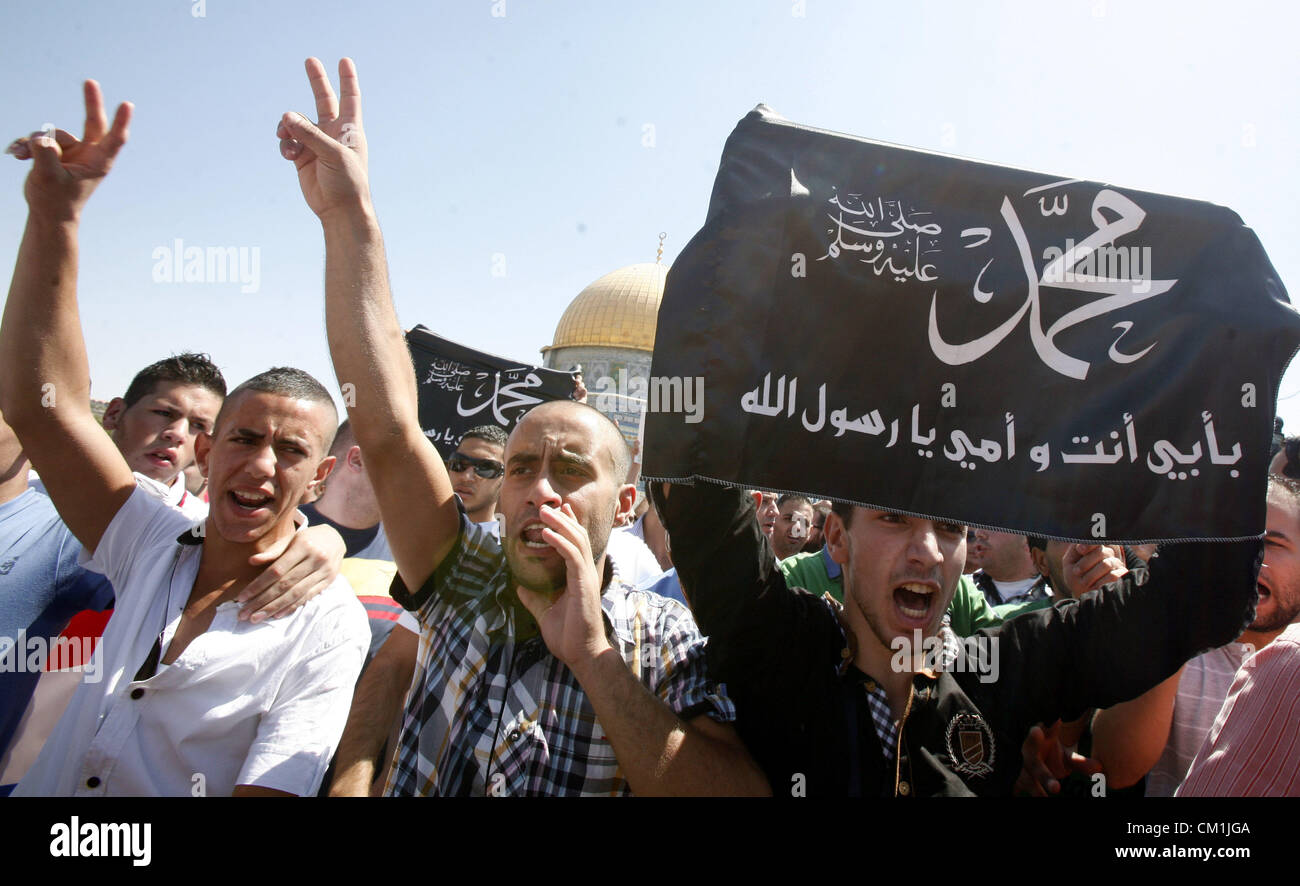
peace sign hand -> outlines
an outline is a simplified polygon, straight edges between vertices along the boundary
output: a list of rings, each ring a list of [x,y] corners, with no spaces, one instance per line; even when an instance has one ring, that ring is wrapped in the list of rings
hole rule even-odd
[[[24,186],[24,194],[33,215],[56,221],[75,221],[92,193],[111,168],[116,156],[126,141],[133,108],[130,103],[123,103],[117,108],[112,126],[108,130],[100,86],[95,80],[86,80],[84,86],[86,117],[83,136],[80,140],[66,131],[59,129],[36,132],[9,145],[6,151],[21,160],[33,159],[33,166]]]
[[[318,120],[315,126],[297,112],[285,112],[277,128],[281,155],[295,163],[304,197],[310,208],[324,222],[328,217],[357,210],[369,212],[370,206],[365,138],[361,126],[361,104],[359,84],[354,63],[348,58],[340,59],[339,66],[341,102],[334,92],[322,63],[317,58],[309,58],[305,63],[315,100]]]

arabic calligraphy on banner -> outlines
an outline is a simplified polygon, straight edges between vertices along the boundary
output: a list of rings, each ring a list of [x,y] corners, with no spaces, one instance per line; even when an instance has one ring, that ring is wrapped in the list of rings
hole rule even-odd
[[[1017,310],[990,332],[964,343],[946,341],[939,327],[937,290],[931,298],[927,341],[935,357],[950,365],[969,363],[987,355],[1028,318],[1030,339],[1039,358],[1051,369],[1072,378],[1085,379],[1090,363],[1064,353],[1056,344],[1056,337],[1078,324],[1168,292],[1178,279],[1151,279],[1151,247],[1145,246],[1115,247],[1115,241],[1138,231],[1147,215],[1136,202],[1112,189],[1092,187],[1096,192],[1091,201],[1088,218],[1094,229],[1077,242],[1067,236],[1061,246],[1049,245],[1039,253],[1032,249],[1011,196],[1003,195],[999,211],[1003,223],[996,236],[1009,236],[1016,249],[1012,263],[1024,276],[1013,282],[1027,294]],[[858,252],[876,275],[889,274],[895,282],[932,282],[939,279],[937,267],[943,229],[936,223],[918,224],[933,212],[920,212],[898,200],[865,202],[860,194],[834,194],[828,200],[836,210],[826,215],[835,225],[826,232],[835,236],[818,262]],[[1064,217],[1070,207],[1069,189],[1088,190],[1089,183],[1068,179],[1030,188],[1021,193],[1043,218]],[[1103,295],[1063,314],[1044,331],[1039,291],[1046,287]],[[1134,363],[1152,350],[1155,342],[1132,354],[1120,351],[1119,342],[1132,328],[1132,322],[1123,319],[1113,326],[1119,330],[1106,355],[1116,363]],[[996,234],[991,226],[972,226],[960,230],[961,249],[984,250]],[[969,289],[975,303],[989,304],[995,293],[981,284],[998,256],[994,255],[982,263]],[[1052,205],[1046,205],[1047,193],[1052,194]]]
[[[520,364],[472,349],[435,335],[424,327],[418,325],[407,334],[418,383],[420,421],[426,435],[446,458],[455,449],[465,431],[477,425],[495,424],[509,431],[530,408],[542,402],[567,398],[574,388],[571,373]]]
[[[652,375],[702,377],[712,408],[697,427],[664,414],[647,416],[644,474],[649,478],[710,480],[814,495],[873,507],[1061,538],[1131,541],[1188,538],[1239,538],[1263,532],[1266,467],[1279,379],[1300,342],[1300,320],[1257,238],[1230,209],[1207,203],[924,152],[794,125],[761,107],[740,122],[724,150],[706,222],[673,265],[660,308]]]
[[[1089,435],[1070,437],[1071,446],[1092,445],[1091,451],[1068,451],[1058,445],[1057,457],[1061,464],[1115,465],[1126,459],[1133,464],[1145,455],[1145,464],[1150,471],[1171,480],[1184,480],[1202,475],[1198,464],[1205,457],[1211,465],[1229,466],[1228,477],[1239,478],[1240,472],[1234,467],[1242,458],[1241,442],[1234,442],[1229,453],[1221,452],[1211,412],[1201,412],[1205,449],[1197,438],[1185,452],[1168,439],[1152,440],[1149,450],[1139,449],[1133,414],[1124,412],[1119,427],[1096,437],[1095,445]],[[918,458],[933,458],[939,432],[932,426],[922,432],[921,403],[914,404],[910,411],[910,432],[900,439],[900,418],[894,417],[886,424],[878,408],[851,419],[847,406],[833,410],[827,419],[826,383],[817,386],[815,419],[810,419],[808,408],[797,410],[798,377],[779,376],[773,390],[771,372],[766,374],[761,385],[742,395],[741,410],[761,416],[793,419],[797,411],[803,429],[811,434],[833,429],[836,439],[849,432],[878,437],[889,431],[885,449],[893,448],[903,438],[905,450],[911,443]],[[949,461],[973,472],[980,465],[1015,459],[1016,455],[1015,416],[1011,412],[1004,413],[1005,435],[995,439],[981,437],[978,446],[965,430],[953,429],[940,452]],[[1028,448],[1028,457],[1039,472],[1049,469],[1052,461],[1052,442],[1042,442]]]
[[[935,223],[917,224],[931,213],[904,206],[900,200],[888,200],[878,197],[873,201],[864,201],[861,194],[849,194],[843,203],[837,192],[828,201],[836,207],[836,212],[826,214],[835,225],[826,232],[835,234],[835,239],[827,247],[827,252],[817,260],[836,259],[846,252],[861,252],[858,260],[869,265],[876,275],[888,274],[899,283],[909,276],[921,282],[928,282],[938,279],[935,266],[929,257],[938,253],[939,236],[943,229]]]

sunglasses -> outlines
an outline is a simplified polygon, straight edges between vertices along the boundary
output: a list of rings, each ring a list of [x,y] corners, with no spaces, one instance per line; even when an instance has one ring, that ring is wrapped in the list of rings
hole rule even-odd
[[[489,459],[476,459],[460,453],[454,453],[447,461],[447,469],[453,473],[459,473],[472,468],[477,476],[486,479],[495,479],[501,477],[504,473],[504,466],[499,462]]]

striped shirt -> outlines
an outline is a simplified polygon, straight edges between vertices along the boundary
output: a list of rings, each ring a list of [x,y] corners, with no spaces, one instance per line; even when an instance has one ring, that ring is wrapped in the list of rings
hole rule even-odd
[[[1300,796],[1300,623],[1292,625],[1246,662],[1239,671],[1206,741],[1202,746],[1176,796]]]
[[[567,666],[550,654],[531,616],[518,601],[497,537],[463,518],[457,545],[417,594],[411,594],[397,576],[392,596],[419,616],[421,630],[416,674],[408,694],[397,758],[386,785],[387,796],[629,795],[625,775],[583,689]],[[634,675],[684,721],[704,714],[719,722],[733,722],[736,712],[724,689],[707,678],[703,639],[689,611],[673,600],[635,590],[621,581],[611,558],[607,557],[602,605],[608,637]]]
[[[1253,650],[1242,643],[1234,642],[1205,653],[1188,661],[1179,678],[1167,743],[1158,761],[1146,775],[1145,797],[1172,797],[1186,775],[1198,751],[1204,743],[1231,688],[1238,670]]]

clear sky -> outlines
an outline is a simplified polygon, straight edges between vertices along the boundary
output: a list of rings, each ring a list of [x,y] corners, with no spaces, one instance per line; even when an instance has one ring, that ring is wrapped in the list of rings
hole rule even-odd
[[[1056,174],[1209,200],[1232,208],[1256,231],[1293,298],[1300,283],[1296,148],[1300,141],[1300,57],[1293,44],[1299,16],[1291,4],[1065,0],[1061,2],[853,2],[838,0],[629,3],[558,0],[465,0],[275,3],[250,0],[55,0],[0,5],[0,70],[8,84],[0,120],[9,139],[51,123],[81,132],[81,79],[98,78],[110,105],[129,98],[137,107],[130,142],[88,208],[82,231],[81,305],[96,398],[120,395],[137,368],[175,351],[211,352],[233,384],[273,364],[296,365],[332,382],[323,325],[321,233],[273,136],[283,110],[313,111],[302,60],[316,54],[333,73],[339,56],[352,55],[360,72],[375,201],[386,236],[395,297],[404,327],[421,323],[476,348],[536,363],[568,302],[592,280],[625,264],[654,260],[658,232],[666,230],[665,261],[670,263],[702,223],[723,142],[737,120],[760,101],[799,123]],[[258,285],[154,282],[157,248],[232,246],[258,258]],[[0,156],[0,253],[11,268],[26,214],[20,190],[27,164]],[[1279,409],[1292,433],[1300,431],[1300,370],[1286,376]]]

